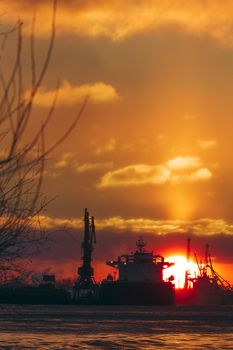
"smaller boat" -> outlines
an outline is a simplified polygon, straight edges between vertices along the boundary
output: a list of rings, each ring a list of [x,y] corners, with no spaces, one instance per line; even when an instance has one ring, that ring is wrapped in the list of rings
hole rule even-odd
[[[185,288],[180,290],[176,290],[176,302],[180,304],[204,306],[211,305],[226,305],[224,304],[233,305],[233,289],[230,283],[223,278],[214,268],[209,250],[209,246],[210,245],[206,244],[205,251],[205,259],[204,263],[198,260],[196,253],[194,254],[196,262],[198,269],[198,274],[194,277],[189,277],[189,271],[186,271],[185,282]],[[190,239],[188,239],[187,254],[187,261],[189,260],[190,250]]]
[[[233,291],[232,287],[229,282],[224,279],[214,268],[212,262],[211,256],[209,252],[209,246],[210,245],[206,244],[205,255],[205,263],[198,262],[197,256],[195,255],[196,262],[198,267],[199,275],[195,278],[188,278],[193,283],[193,287],[195,302],[198,305],[220,305],[228,303],[233,303]]]

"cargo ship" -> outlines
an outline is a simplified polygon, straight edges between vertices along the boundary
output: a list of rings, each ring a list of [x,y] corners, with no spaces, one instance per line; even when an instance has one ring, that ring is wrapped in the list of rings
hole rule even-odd
[[[111,274],[107,279],[101,282],[99,293],[99,300],[101,304],[134,305],[174,305],[175,293],[173,282],[172,284],[173,277],[171,275],[170,280],[166,281],[163,280],[163,270],[168,268],[174,264],[166,261],[162,255],[154,255],[153,251],[148,253],[145,249],[145,243],[141,236],[136,243],[137,249],[132,255],[120,255],[116,261],[107,261],[107,265],[112,267],[118,271],[118,278],[115,282]]]
[[[116,281],[111,274],[99,284],[96,283],[94,277],[94,271],[91,265],[93,246],[96,242],[94,218],[89,215],[87,209],[84,210],[84,239],[82,245],[83,254],[82,259],[82,266],[78,268],[78,279],[74,286],[73,297],[74,302],[81,304],[131,305],[173,305],[175,300],[175,293],[173,281],[172,275],[168,281],[163,281],[163,270],[168,268],[174,264],[166,261],[163,256],[154,254],[145,250],[145,244],[141,236],[136,243],[137,249],[133,254],[129,255],[125,254],[118,257],[117,261],[106,261],[107,265],[110,266],[118,271],[118,278]]]

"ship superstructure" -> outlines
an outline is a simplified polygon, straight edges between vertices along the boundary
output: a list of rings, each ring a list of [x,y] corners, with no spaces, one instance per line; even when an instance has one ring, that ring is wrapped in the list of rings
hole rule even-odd
[[[100,300],[102,303],[113,304],[139,304],[144,305],[149,304],[166,305],[174,303],[174,287],[172,283],[172,275],[169,281],[163,281],[163,270],[173,265],[172,263],[165,261],[163,256],[154,254],[153,252],[147,252],[145,249],[145,243],[141,237],[136,241],[137,250],[133,253],[129,255],[125,254],[118,257],[117,261],[106,261],[107,265],[112,267],[118,270],[118,280],[115,281],[111,276],[101,283],[100,290]]]
[[[119,282],[152,282],[159,283],[163,282],[163,270],[175,264],[164,261],[164,257],[160,255],[154,255],[153,252],[145,252],[145,243],[141,236],[136,243],[137,248],[136,252],[130,255],[123,255],[119,256],[117,261],[106,261],[107,265],[112,267],[118,270],[119,277],[118,278]]]

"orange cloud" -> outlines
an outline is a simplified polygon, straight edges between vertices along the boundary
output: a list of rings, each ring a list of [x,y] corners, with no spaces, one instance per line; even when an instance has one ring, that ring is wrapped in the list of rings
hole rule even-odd
[[[199,157],[187,157],[179,156],[175,158],[168,161],[167,164],[168,168],[172,170],[183,170],[193,168],[197,168],[201,166],[201,161]]]
[[[131,186],[135,186],[149,184],[157,185],[166,183],[170,176],[169,170],[162,166],[151,166],[143,164],[139,164],[135,165],[132,165],[125,167],[109,172],[103,176],[99,185],[100,188],[108,187]]]
[[[233,235],[233,225],[230,223],[222,219],[212,219],[206,218],[195,220],[158,220],[143,218],[124,218],[120,216],[119,216],[96,220],[96,226],[97,230],[108,229],[115,229],[119,231],[142,232],[155,233],[161,235],[172,233],[185,233],[190,232],[197,235],[203,235],[203,231],[208,236],[218,234]],[[64,227],[74,229],[79,229],[83,228],[83,218],[73,219],[66,219],[54,218],[47,216],[41,216],[40,219],[41,226],[46,229],[60,228]]]
[[[210,170],[206,168],[201,168],[197,170],[196,171],[189,174],[176,174],[172,175],[170,180],[172,184],[178,184],[184,182],[188,182],[192,183],[196,182],[209,180],[213,175],[212,174]]]
[[[66,106],[70,105],[77,104],[78,101],[83,100],[87,95],[92,102],[99,103],[110,102],[115,100],[119,98],[119,97],[114,87],[108,84],[102,82],[98,82],[93,84],[86,84],[78,86],[73,86],[65,81],[62,85],[58,91],[58,97],[57,104]],[[40,88],[34,100],[34,104],[40,106],[47,107],[51,106],[51,100],[52,102],[57,91],[49,91],[44,88]],[[30,95],[30,91],[26,93],[26,99]]]
[[[190,175],[190,181],[193,182],[204,180],[207,180],[211,178],[212,176],[212,174],[210,170],[206,168],[202,168],[198,170]]]
[[[185,1],[171,0],[165,0],[161,1],[153,0],[142,1],[134,0],[126,0],[122,1],[118,0],[101,0],[97,1],[93,0],[87,0],[82,2],[69,0],[69,1],[59,2],[57,18],[57,33],[76,33],[79,35],[97,36],[102,35],[118,40],[137,33],[156,30],[164,26],[175,25],[182,27],[185,31],[194,33],[198,35],[207,34],[216,39],[232,45],[233,39],[232,29],[233,21],[233,3],[229,0],[207,0],[203,1],[189,0]],[[40,36],[47,35],[51,20],[51,13],[52,1],[47,0],[34,2],[27,0],[10,0],[0,3],[0,11],[5,14],[4,18],[13,21],[17,20],[19,15],[24,19],[26,31],[30,29],[31,14],[34,7],[38,8],[38,28],[40,28],[37,33]]]
[[[208,168],[202,166],[202,163],[199,157],[185,157],[179,156],[175,158],[167,161],[166,165],[151,165],[141,164],[131,165],[110,171],[103,176],[97,187],[101,188],[127,186],[137,186],[149,184],[150,185],[161,185],[167,183],[176,184],[184,182],[196,182],[209,180],[213,176],[211,172]]]

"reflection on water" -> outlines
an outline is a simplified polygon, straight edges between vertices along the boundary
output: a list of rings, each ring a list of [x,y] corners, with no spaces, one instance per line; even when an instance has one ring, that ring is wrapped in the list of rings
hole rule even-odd
[[[9,349],[85,349],[128,350],[143,349],[147,350],[158,349],[183,349],[187,350],[196,349],[233,349],[233,307],[183,308],[179,307],[130,307],[70,306],[2,306],[0,316],[0,348]]]

